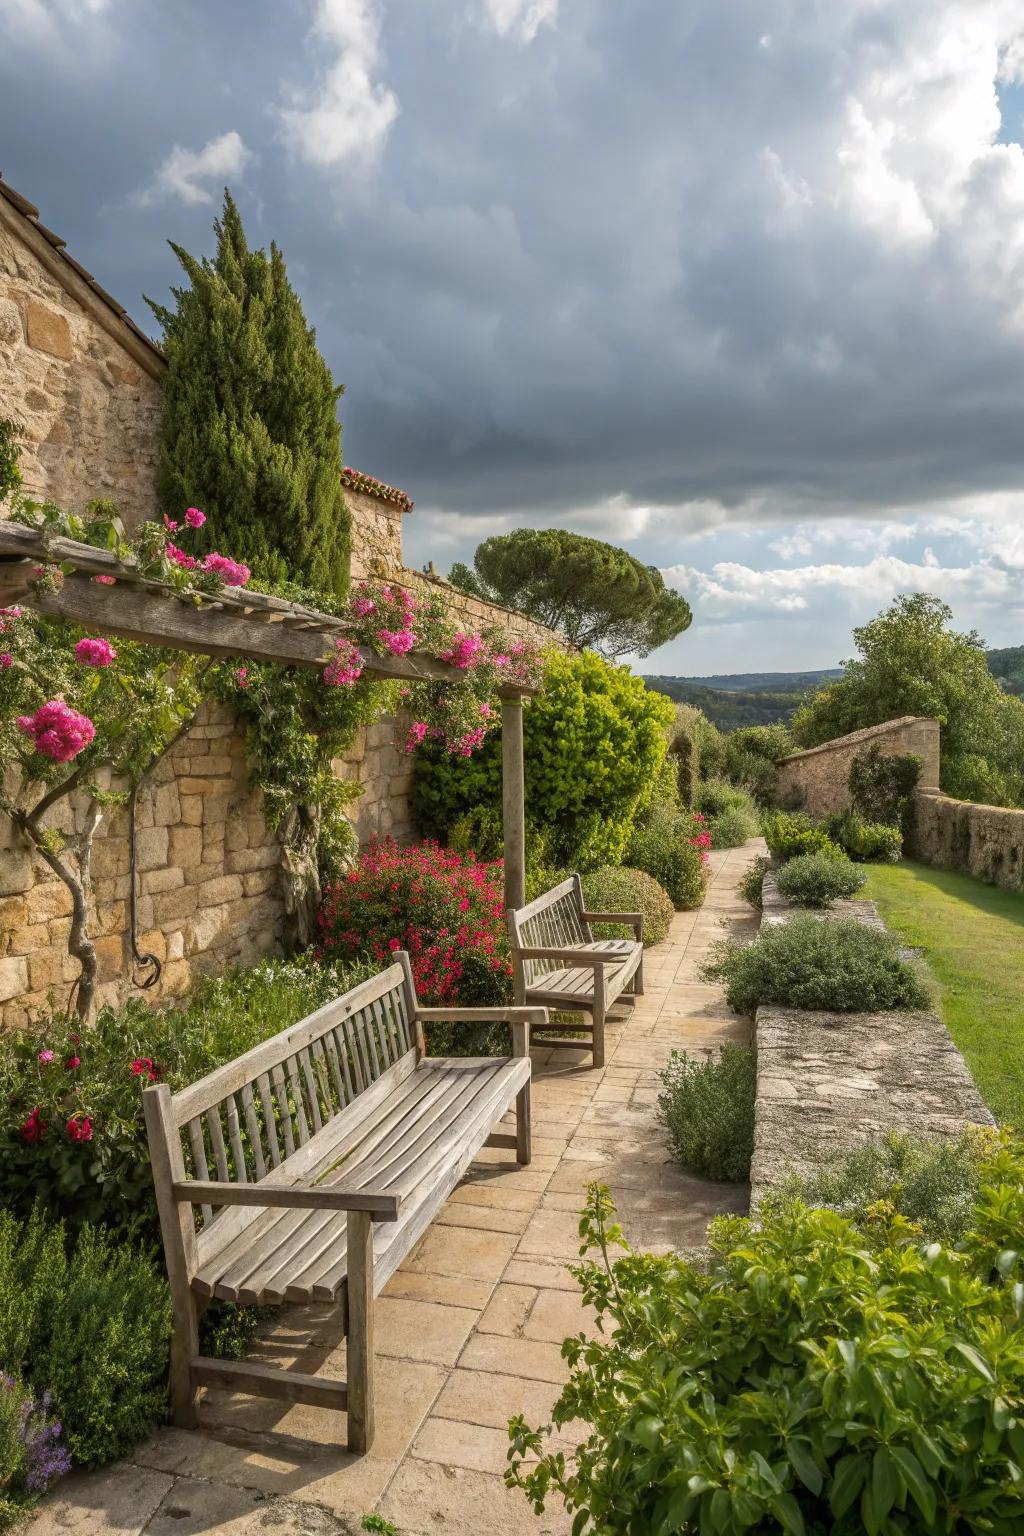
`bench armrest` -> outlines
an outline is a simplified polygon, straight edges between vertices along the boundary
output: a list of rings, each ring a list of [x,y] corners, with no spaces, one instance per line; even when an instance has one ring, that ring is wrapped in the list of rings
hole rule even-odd
[[[299,1184],[285,1185],[243,1184],[220,1181],[187,1179],[173,1182],[172,1195],[178,1203],[204,1204],[216,1207],[228,1205],[297,1208],[367,1212],[373,1220],[393,1221],[398,1218],[402,1203],[399,1195],[368,1190],[347,1190],[330,1186]]]
[[[614,922],[633,926],[637,939],[642,939],[643,917],[642,913],[618,912],[599,912],[585,911],[581,914],[584,921],[602,923],[609,923]]]
[[[621,964],[624,958],[622,951],[591,949],[528,947],[521,948],[513,946],[512,951],[513,960],[538,960],[543,959],[562,960],[575,967],[589,966],[596,969],[606,965]]]
[[[529,1056],[530,1027],[545,1025],[550,1021],[547,1007],[527,1006],[508,1006],[502,1007],[462,1008],[418,1007],[415,1014],[415,1021],[421,1024],[435,1022],[454,1023],[507,1023],[512,1027],[513,1045],[513,1056]]]

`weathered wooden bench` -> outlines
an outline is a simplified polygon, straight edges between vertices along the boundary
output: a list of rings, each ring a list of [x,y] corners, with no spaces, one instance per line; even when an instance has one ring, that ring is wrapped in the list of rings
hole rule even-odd
[[[585,1013],[588,1019],[572,1026],[590,1034],[594,1066],[605,1065],[605,1022],[612,1005],[634,1006],[636,996],[643,995],[643,919],[640,913],[587,912],[579,875],[574,875],[525,906],[508,912],[516,1003],[541,1005],[555,1010]],[[591,923],[630,924],[635,938],[594,940]],[[583,1041],[557,1037],[558,1023],[534,1027],[533,1034],[549,1044],[580,1047]]]
[[[346,1410],[349,1449],[363,1453],[373,1441],[373,1301],[485,1144],[512,1148],[520,1165],[531,1161],[529,1029],[548,1021],[543,1008],[441,1009],[419,1007],[407,955],[399,951],[395,965],[175,1095],[162,1083],[144,1093],[148,1138],[173,1306],[171,1390],[174,1423],[196,1427],[199,1389],[204,1385]],[[198,1318],[212,1298],[252,1305],[294,1302],[338,1302],[347,1346],[347,1382],[251,1363],[228,1362],[198,1354]],[[424,1025],[503,1021],[512,1025],[513,1055],[506,1058],[434,1058],[426,1054]],[[516,1130],[494,1131],[514,1105]]]

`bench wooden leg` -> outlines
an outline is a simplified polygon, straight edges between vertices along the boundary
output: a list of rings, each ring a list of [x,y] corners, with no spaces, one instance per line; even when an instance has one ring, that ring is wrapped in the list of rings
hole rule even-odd
[[[592,1036],[593,1050],[593,1067],[598,1068],[603,1068],[605,1064],[605,1011],[603,1007],[599,1009],[595,1007],[591,1015],[593,1028]]]
[[[516,1155],[518,1164],[525,1166],[531,1162],[532,1154],[531,1110],[531,1085],[529,1081],[519,1092],[516,1099]]]
[[[363,1454],[369,1450],[374,1438],[373,1327],[373,1223],[368,1212],[349,1211],[347,1218],[347,1277],[348,1299],[347,1385],[348,1449],[355,1454]]]
[[[640,996],[644,995],[644,965],[643,956],[641,952],[641,956],[634,980],[634,991],[635,995]]]
[[[180,1291],[172,1290],[173,1319],[170,1358],[170,1391],[173,1424],[184,1429],[197,1429],[199,1420],[198,1409],[198,1388],[192,1373],[192,1362],[198,1355],[198,1323],[199,1309],[193,1294],[189,1288]]]

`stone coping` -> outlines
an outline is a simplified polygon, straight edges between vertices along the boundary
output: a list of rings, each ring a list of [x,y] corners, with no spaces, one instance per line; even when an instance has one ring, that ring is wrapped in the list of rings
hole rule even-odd
[[[827,742],[789,754],[777,760],[777,765],[803,760],[816,755],[833,752],[837,747],[845,748],[897,733],[909,726],[922,723],[937,724],[933,717],[903,716],[835,738]]]
[[[754,1147],[751,1174],[751,1210],[792,1172],[804,1173],[890,1131],[937,1137],[955,1137],[968,1124],[996,1124],[943,1021],[934,1012],[832,1013],[762,1005],[756,1015],[757,1078]],[[780,895],[772,872],[765,875],[763,922],[780,924],[800,910]],[[816,915],[825,920],[848,916],[874,927],[885,928],[873,901],[846,901]]]

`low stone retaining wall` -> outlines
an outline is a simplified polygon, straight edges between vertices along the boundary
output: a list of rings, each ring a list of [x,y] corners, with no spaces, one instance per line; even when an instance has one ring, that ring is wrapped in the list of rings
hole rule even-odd
[[[957,800],[940,793],[920,790],[915,794],[914,819],[908,850],[915,858],[934,866],[965,872],[985,882],[1012,890],[1024,890],[1024,810],[998,807]]]
[[[967,1123],[990,1125],[995,1123],[943,1021],[933,1013],[838,1014],[765,1006],[756,1014],[757,1082],[754,1147],[751,1171],[751,1210],[792,1171],[803,1172],[832,1161],[850,1149],[892,1131],[954,1138]],[[771,873],[765,879],[764,922],[786,921],[796,910],[780,896]],[[852,900],[821,914],[822,920],[851,915],[874,926],[883,926],[873,902]]]

